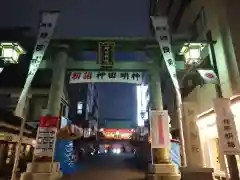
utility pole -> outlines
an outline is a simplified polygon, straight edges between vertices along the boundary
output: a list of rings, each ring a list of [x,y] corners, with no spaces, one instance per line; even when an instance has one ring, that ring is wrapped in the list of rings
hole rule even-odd
[[[239,172],[237,163],[236,156],[234,155],[226,155],[227,159],[228,166],[231,179],[234,180],[240,180],[239,176]],[[211,56],[211,65],[214,71],[218,78],[219,80],[219,74],[217,66],[216,56],[215,53],[213,40],[211,31],[209,30],[207,33],[206,37],[209,43]],[[223,98],[223,95],[220,83],[219,83],[215,85],[216,93],[218,98]]]

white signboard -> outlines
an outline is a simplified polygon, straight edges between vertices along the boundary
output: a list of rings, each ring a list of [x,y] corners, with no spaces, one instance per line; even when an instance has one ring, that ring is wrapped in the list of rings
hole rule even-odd
[[[93,71],[95,72],[87,71],[79,71],[75,72],[72,72],[70,76],[70,80],[69,83],[95,83],[108,82],[127,83],[131,83],[142,84],[143,80],[143,76],[142,72],[124,72],[106,71]]]
[[[230,99],[226,98],[219,98],[214,100],[214,108],[216,115],[216,119],[219,137],[220,144],[223,150],[224,154],[240,154],[240,147],[234,119],[234,117],[231,110],[231,103]]]
[[[55,146],[54,148],[55,144],[57,128],[53,128],[39,127],[38,130],[37,140],[35,149],[34,154],[38,156],[43,156],[52,157],[54,152]]]
[[[164,110],[160,110],[162,111],[151,111],[150,131],[152,140],[151,147],[153,148],[169,148],[170,143],[169,130],[169,126],[168,111]]]
[[[25,107],[25,103],[28,91],[31,85],[33,79],[41,63],[46,50],[52,37],[57,20],[58,20],[59,12],[53,11],[45,11],[41,13],[41,19],[39,27],[39,32],[37,37],[37,41],[33,52],[32,59],[30,63],[30,65],[27,78],[25,83],[18,102],[15,113],[19,116],[21,117],[23,112],[23,107]]]

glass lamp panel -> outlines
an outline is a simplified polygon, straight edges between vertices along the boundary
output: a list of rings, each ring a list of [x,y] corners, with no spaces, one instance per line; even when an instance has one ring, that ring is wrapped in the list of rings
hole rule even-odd
[[[189,51],[189,58],[194,59],[199,59],[201,54],[200,53],[200,49],[198,48],[190,48]]]
[[[2,56],[5,58],[12,58],[13,54],[13,49],[8,47],[3,47],[2,52]]]

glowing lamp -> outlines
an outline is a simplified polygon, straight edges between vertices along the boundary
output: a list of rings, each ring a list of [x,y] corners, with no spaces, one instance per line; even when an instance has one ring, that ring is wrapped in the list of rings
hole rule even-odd
[[[206,45],[206,43],[185,43],[182,48],[180,52],[180,55],[183,55],[185,58],[185,64],[192,65],[197,65],[201,63],[201,52],[204,48]]]
[[[17,43],[13,42],[2,42],[1,44],[0,42],[0,47],[1,53],[0,58],[5,62],[3,63],[17,64],[19,59],[20,55],[25,53],[24,49]]]

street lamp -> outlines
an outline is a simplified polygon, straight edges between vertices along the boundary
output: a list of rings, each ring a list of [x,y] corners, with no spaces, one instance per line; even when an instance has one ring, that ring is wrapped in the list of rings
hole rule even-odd
[[[4,64],[17,64],[20,56],[21,55],[25,53],[24,49],[16,42],[1,42],[0,45],[0,59],[4,61]]]
[[[180,52],[180,55],[184,55],[185,59],[185,64],[190,65],[199,65],[201,62],[202,58],[201,57],[201,53],[202,51],[206,46],[208,44],[204,43],[185,43],[182,48]]]

